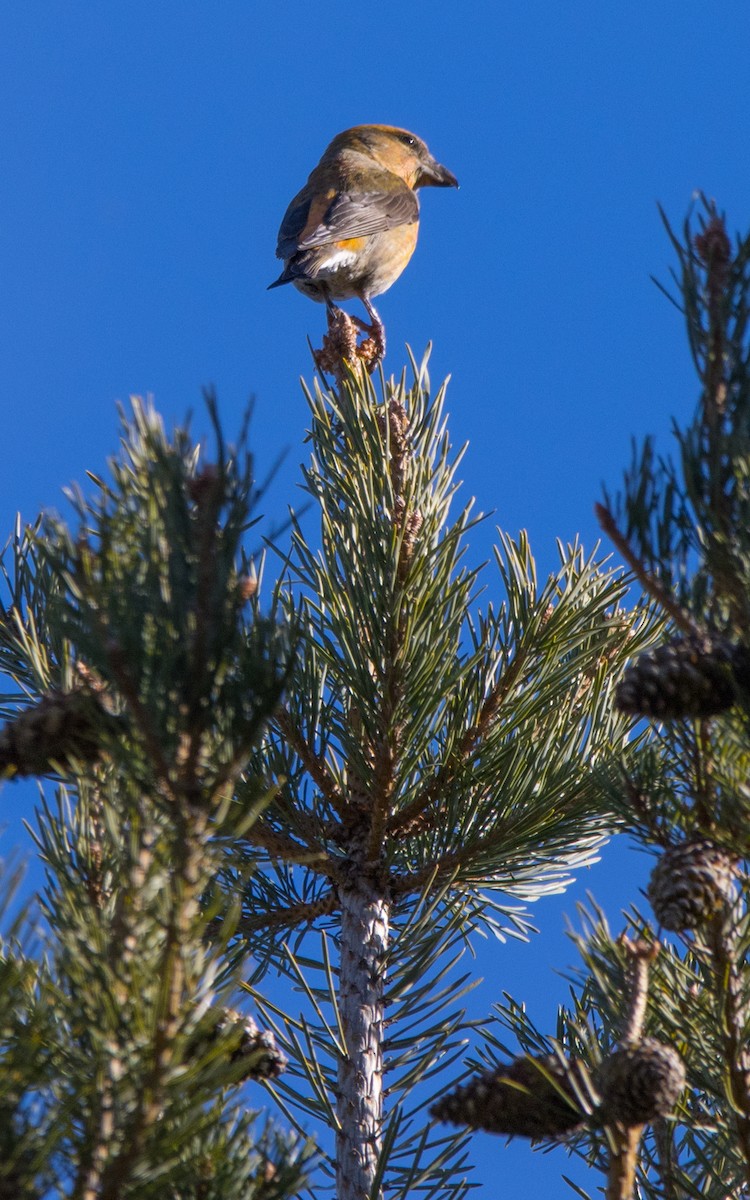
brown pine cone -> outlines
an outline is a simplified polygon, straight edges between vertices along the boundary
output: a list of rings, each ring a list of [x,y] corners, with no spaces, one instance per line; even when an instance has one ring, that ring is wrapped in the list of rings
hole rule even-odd
[[[673,1047],[654,1038],[646,1038],[640,1044],[626,1046],[610,1054],[600,1065],[596,1081],[602,1097],[601,1114],[606,1124],[617,1123],[629,1127],[642,1125],[654,1119],[671,1113],[686,1083],[685,1067],[679,1054]]]
[[[667,930],[682,932],[698,928],[724,907],[731,898],[736,870],[735,860],[725,850],[706,839],[685,841],[665,851],[653,870],[648,887],[647,894],[657,920]]]
[[[542,1057],[519,1057],[506,1066],[484,1072],[449,1093],[431,1107],[431,1115],[436,1119],[493,1133],[522,1136],[536,1139],[560,1136],[582,1126],[585,1118],[577,1100],[572,1080],[577,1076],[580,1084],[579,1064],[561,1060],[556,1054]]]
[[[642,653],[626,670],[615,691],[615,705],[621,712],[661,720],[709,717],[725,711],[737,701],[737,687],[750,688],[750,655],[746,648],[718,635],[705,635],[677,638],[663,645]]]
[[[34,706],[22,711],[0,730],[0,777],[10,778],[19,776],[44,775],[54,769],[55,764],[65,765],[71,762],[93,763],[102,755],[102,734],[106,728],[116,728],[118,719],[105,710],[99,697],[86,687],[65,692],[52,691],[43,696]]]

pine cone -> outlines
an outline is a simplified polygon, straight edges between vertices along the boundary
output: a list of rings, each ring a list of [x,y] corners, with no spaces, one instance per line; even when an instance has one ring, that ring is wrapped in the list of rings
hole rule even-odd
[[[98,696],[85,687],[66,692],[55,691],[45,694],[36,705],[21,712],[0,730],[0,777],[43,775],[49,772],[55,763],[65,764],[71,761],[96,762],[102,755],[102,732],[105,726],[112,725],[117,719],[106,712]]]
[[[562,1061],[556,1054],[538,1058],[526,1056],[515,1059],[506,1066],[484,1072],[448,1094],[431,1107],[431,1115],[436,1119],[493,1133],[524,1136],[535,1139],[560,1136],[582,1126],[585,1116],[577,1101],[572,1079],[578,1072],[578,1063]]]
[[[597,1084],[602,1097],[601,1114],[606,1124],[617,1123],[626,1126],[640,1126],[660,1116],[667,1116],[673,1109],[686,1083],[685,1069],[681,1057],[672,1046],[652,1038],[646,1038],[640,1044],[626,1046],[610,1054],[602,1063],[597,1076]]]
[[[289,1061],[276,1045],[272,1031],[261,1031],[252,1017],[237,1010],[225,1008],[221,1012],[218,1020],[204,1037],[196,1037],[192,1050],[196,1053],[201,1052],[204,1046],[214,1044],[218,1038],[234,1031],[240,1032],[241,1036],[230,1056],[231,1063],[244,1062],[242,1079],[264,1080],[278,1077],[285,1069]]]
[[[661,720],[707,717],[723,712],[737,701],[737,687],[750,688],[750,655],[744,646],[737,645],[720,635],[706,635],[678,638],[642,654],[626,670],[616,688],[615,705],[621,712]]]
[[[232,1055],[232,1062],[245,1061],[245,1073],[242,1078],[250,1078],[258,1080],[276,1078],[284,1071],[288,1063],[288,1059],[276,1045],[274,1035],[270,1030],[261,1031],[251,1017],[233,1010],[227,1010],[226,1018],[227,1024],[235,1023],[242,1028],[242,1036],[238,1046]]]
[[[668,849],[662,856],[651,874],[647,894],[657,920],[666,929],[677,932],[692,930],[703,924],[725,905],[731,897],[736,869],[735,860],[724,850],[707,839],[686,841]]]

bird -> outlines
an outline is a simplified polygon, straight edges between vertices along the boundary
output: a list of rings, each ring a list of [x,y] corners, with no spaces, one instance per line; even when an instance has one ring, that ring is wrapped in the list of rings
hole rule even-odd
[[[342,131],[331,141],[306,183],[289,204],[279,230],[276,254],[284,263],[283,271],[268,289],[290,283],[312,299],[326,304],[330,320],[341,313],[334,302],[356,298],[362,302],[370,320],[369,325],[357,318],[352,319],[374,338],[377,359],[385,354],[385,328],[371,300],[388,290],[406,267],[416,247],[419,224],[419,202],[415,190],[424,186],[459,187],[455,175],[435,159],[422,139],[407,130],[389,125],[364,124]]]

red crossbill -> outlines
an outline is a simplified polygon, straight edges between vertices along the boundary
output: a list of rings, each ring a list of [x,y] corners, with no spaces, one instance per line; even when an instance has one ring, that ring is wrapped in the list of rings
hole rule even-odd
[[[280,226],[276,255],[284,261],[284,269],[271,288],[290,282],[306,295],[327,305],[329,316],[337,311],[333,301],[360,298],[370,318],[371,327],[357,320],[361,328],[369,329],[381,358],[385,349],[384,327],[371,299],[387,290],[404,270],[416,247],[419,221],[419,203],[415,191],[422,186],[459,186],[454,175],[431,155],[422,139],[405,130],[385,125],[360,125],[336,135],[302,189],[291,202]]]

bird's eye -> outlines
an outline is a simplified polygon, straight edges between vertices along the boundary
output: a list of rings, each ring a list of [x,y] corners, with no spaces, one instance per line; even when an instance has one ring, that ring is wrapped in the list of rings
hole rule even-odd
[[[399,139],[405,144],[412,147],[416,146],[418,140],[410,134],[407,133],[399,135]]]

